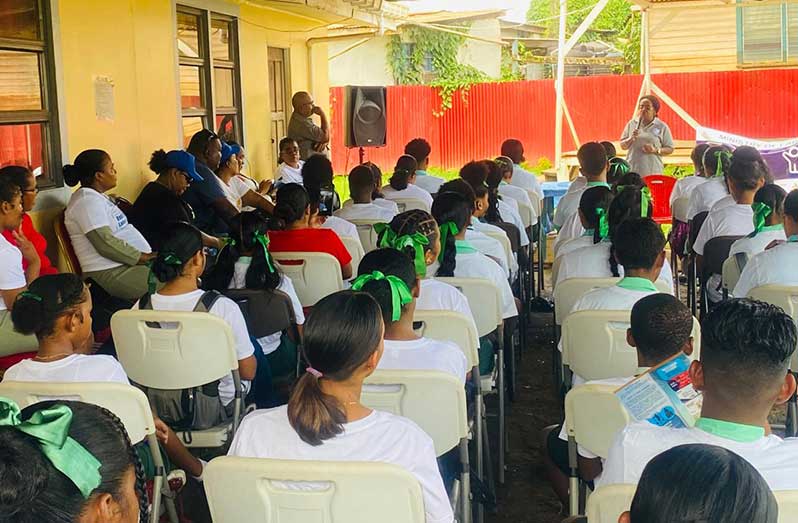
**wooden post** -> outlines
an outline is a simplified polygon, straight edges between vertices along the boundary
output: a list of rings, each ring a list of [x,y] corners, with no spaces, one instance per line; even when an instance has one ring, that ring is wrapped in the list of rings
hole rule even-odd
[[[555,84],[556,94],[555,117],[555,166],[558,181],[567,180],[567,175],[562,167],[562,137],[563,103],[563,97],[565,57],[567,53],[565,43],[565,39],[567,8],[567,0],[560,0],[558,40],[557,75]]]

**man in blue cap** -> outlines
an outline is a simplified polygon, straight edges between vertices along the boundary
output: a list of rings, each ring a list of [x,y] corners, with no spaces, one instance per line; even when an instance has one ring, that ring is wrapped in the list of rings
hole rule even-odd
[[[177,221],[193,222],[194,214],[191,207],[181,197],[192,183],[205,182],[204,178],[197,172],[195,156],[185,151],[179,150],[168,151],[158,150],[153,153],[149,163],[150,169],[158,175],[157,179],[147,184],[137,198],[130,213],[129,220],[145,237],[155,252],[160,249],[160,238],[165,224]],[[212,236],[204,236],[204,244],[211,246],[218,246],[218,239]]]

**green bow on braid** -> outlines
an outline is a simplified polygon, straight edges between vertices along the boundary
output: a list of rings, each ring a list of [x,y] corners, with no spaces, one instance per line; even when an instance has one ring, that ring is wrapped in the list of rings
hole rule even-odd
[[[717,160],[716,170],[715,177],[719,177],[723,175],[723,164],[722,159],[725,158],[731,160],[733,154],[725,150],[715,151],[715,156]]]
[[[167,253],[165,254],[159,254],[158,259],[161,259],[165,264],[180,267],[185,263],[173,253]],[[156,290],[157,286],[157,279],[152,269],[152,268],[156,260],[151,260],[148,264],[150,271],[148,277],[148,290],[149,294],[153,294]]]
[[[760,202],[754,202],[751,206],[754,212],[753,220],[754,222],[754,234],[758,233],[762,231],[766,225],[766,220],[772,213],[771,207],[764,203]]]
[[[455,223],[451,221],[449,221],[439,225],[441,250],[438,258],[441,263],[445,253],[445,248],[447,240],[449,235],[456,236],[460,232],[459,229]]]
[[[598,217],[598,230],[599,238],[603,240],[608,237],[609,231],[609,227],[607,210],[603,208],[596,208],[595,212]]]
[[[256,243],[260,244],[263,249],[268,269],[270,273],[275,273],[275,268],[270,257],[268,248],[270,241],[268,237],[265,233],[257,231],[253,233],[253,237]]]
[[[391,275],[385,276],[381,271],[374,271],[370,274],[359,275],[356,279],[352,281],[351,288],[354,291],[360,291],[365,284],[371,281],[387,281],[390,287],[392,302],[392,321],[395,322],[401,318],[401,307],[411,302],[413,298],[409,288],[406,283],[396,276]]]
[[[67,405],[58,405],[36,412],[27,421],[21,421],[19,405],[8,399],[0,397],[0,426],[12,427],[36,440],[42,452],[53,466],[73,482],[86,500],[101,483],[100,468],[101,464],[89,451],[68,435],[73,413]]]
[[[424,255],[425,247],[429,245],[429,238],[418,232],[411,234],[399,235],[391,228],[389,224],[382,223],[378,223],[373,226],[375,231],[380,238],[379,245],[380,248],[393,248],[402,251],[407,247],[411,247],[415,250],[414,261],[416,274],[425,278],[427,267]]]
[[[646,186],[641,189],[641,217],[648,217],[649,206],[653,204],[653,197],[649,188]]]

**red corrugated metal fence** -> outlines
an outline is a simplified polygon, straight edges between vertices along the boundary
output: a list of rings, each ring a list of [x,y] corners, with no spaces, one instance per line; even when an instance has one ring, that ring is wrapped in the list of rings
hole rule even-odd
[[[452,108],[440,117],[433,116],[440,106],[439,97],[433,88],[422,86],[392,86],[387,88],[388,146],[367,151],[367,158],[389,171],[408,140],[423,136],[432,144],[431,165],[455,169],[470,160],[497,156],[503,139],[513,137],[524,141],[527,159],[533,162],[540,157],[554,158],[555,94],[553,80],[477,84],[471,88],[465,100],[455,94]],[[784,138],[798,136],[798,69],[773,69],[760,71],[739,71],[653,75],[653,81],[702,125],[754,138]],[[568,77],[565,82],[565,99],[581,142],[595,140],[617,140],[634,109],[642,78],[638,76]],[[357,163],[357,150],[348,151],[343,145],[343,87],[332,87],[331,92],[333,138],[332,146],[335,171],[342,174]],[[670,126],[675,139],[688,140],[695,138],[694,130],[668,107],[663,107],[660,116]],[[574,149],[574,143],[564,122],[564,150]]]

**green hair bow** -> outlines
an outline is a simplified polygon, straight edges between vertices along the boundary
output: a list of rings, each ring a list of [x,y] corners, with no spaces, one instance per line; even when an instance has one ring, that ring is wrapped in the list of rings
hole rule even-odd
[[[771,207],[764,203],[760,202],[754,202],[751,206],[754,212],[753,220],[754,222],[754,234],[761,232],[765,227],[767,218],[773,213]]]
[[[399,278],[393,275],[385,275],[379,271],[374,271],[371,273],[358,276],[351,284],[352,291],[360,291],[365,284],[371,281],[387,281],[390,287],[392,302],[392,321],[395,322],[401,318],[401,307],[411,302],[413,298],[409,288],[406,283]]]
[[[723,158],[731,160],[733,154],[725,150],[715,151],[715,155],[717,162],[715,176],[719,177],[723,175]]]
[[[425,247],[429,245],[429,238],[418,232],[411,234],[398,235],[388,224],[382,223],[378,223],[373,226],[375,231],[380,237],[378,246],[381,248],[393,248],[402,251],[407,247],[412,247],[415,253],[414,258],[415,271],[418,276],[422,277],[426,276],[427,265],[424,255]]]
[[[649,206],[653,205],[653,197],[649,188],[646,186],[641,189],[641,217],[648,217],[649,211]]]
[[[449,235],[456,236],[460,232],[459,229],[455,223],[451,221],[449,221],[439,225],[441,250],[438,259],[442,262],[445,252],[445,248],[447,240]]]
[[[609,227],[607,210],[599,207],[595,211],[598,218],[598,235],[602,240],[608,237],[609,231]]]
[[[35,439],[44,455],[54,467],[72,481],[86,500],[101,483],[101,476],[99,471],[101,464],[91,453],[69,435],[73,412],[67,405],[57,405],[35,412],[27,421],[22,421],[18,405],[9,399],[0,397],[0,426],[11,427]]]
[[[164,264],[180,267],[184,265],[183,261],[173,253],[165,253],[167,254],[160,253],[157,259],[161,260]],[[157,279],[152,269],[152,268],[156,260],[151,260],[148,264],[150,271],[148,277],[148,291],[151,295],[156,291],[157,285]]]
[[[270,241],[268,237],[265,233],[257,231],[253,233],[253,237],[256,243],[260,244],[263,250],[266,261],[267,266],[270,273],[275,273],[275,268],[270,257],[268,248]]]

